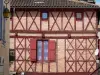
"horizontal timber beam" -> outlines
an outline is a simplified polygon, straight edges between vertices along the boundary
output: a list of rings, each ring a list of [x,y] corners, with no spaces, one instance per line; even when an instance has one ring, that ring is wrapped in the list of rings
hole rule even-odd
[[[42,73],[34,72],[25,72],[25,75],[90,75],[92,73],[90,72],[59,72],[55,73],[57,72],[53,73],[46,73],[40,72]]]
[[[42,34],[40,33],[48,34],[63,34],[67,33],[66,34],[72,33],[75,34],[73,33],[77,34],[81,34],[79,33],[86,34],[96,34],[98,32],[94,31],[40,31],[28,30],[10,30],[10,33],[29,33],[27,34],[32,33]]]
[[[67,36],[45,36],[44,38],[41,36],[10,36],[10,38],[34,38],[43,39],[41,38],[45,39],[43,38],[48,39],[87,39],[90,38],[88,39],[92,38],[97,39],[99,37],[95,36],[71,36],[70,38]]]
[[[86,60],[88,61],[82,60],[79,60],[75,61],[65,61],[68,62],[95,62],[97,61],[89,60],[90,61]],[[24,60],[21,60],[16,59],[15,61],[24,61]],[[31,61],[29,60],[25,60],[25,61]],[[60,59],[65,59],[63,58],[62,58]],[[59,60],[59,59],[58,58],[58,60]]]

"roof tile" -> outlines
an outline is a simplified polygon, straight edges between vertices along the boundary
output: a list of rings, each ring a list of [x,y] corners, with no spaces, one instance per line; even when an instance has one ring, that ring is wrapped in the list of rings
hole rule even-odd
[[[99,8],[99,6],[98,5],[85,2],[81,1],[67,0],[10,0],[10,4],[12,8]]]

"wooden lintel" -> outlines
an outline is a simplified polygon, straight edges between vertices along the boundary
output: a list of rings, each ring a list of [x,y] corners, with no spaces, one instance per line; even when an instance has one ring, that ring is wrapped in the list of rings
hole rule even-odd
[[[95,36],[71,36],[70,38],[67,36],[45,36],[46,39],[84,39],[93,38],[97,39],[99,37]],[[42,36],[10,36],[10,38],[38,38],[39,39],[40,38],[41,40]]]
[[[10,33],[17,33],[15,32],[20,33],[30,34],[29,33],[31,34],[33,33],[40,34],[70,34],[68,33],[73,34],[96,34],[98,32],[94,31],[39,31],[27,30],[11,30]]]

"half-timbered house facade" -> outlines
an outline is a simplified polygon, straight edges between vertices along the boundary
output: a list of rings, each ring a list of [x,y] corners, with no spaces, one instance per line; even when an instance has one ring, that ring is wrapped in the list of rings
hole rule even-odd
[[[94,53],[97,47],[97,13],[99,6],[94,4],[81,1],[65,0],[11,0],[11,10],[12,16],[11,14],[10,37],[10,49],[14,50],[15,57],[15,61],[11,64],[10,69],[10,71],[23,72],[24,72],[28,75],[33,75],[46,74],[46,75],[50,74],[54,74],[65,75],[63,74],[70,75],[87,75],[96,70],[96,59]]]

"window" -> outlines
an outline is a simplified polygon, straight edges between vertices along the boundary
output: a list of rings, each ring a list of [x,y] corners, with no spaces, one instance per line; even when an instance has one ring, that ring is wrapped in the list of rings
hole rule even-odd
[[[42,12],[42,20],[47,20],[48,18],[48,13],[46,12]]]
[[[15,61],[15,50],[14,49],[10,49],[9,52],[9,61]]]
[[[76,13],[76,20],[82,20],[82,13]]]
[[[42,60],[47,61],[48,59],[48,41],[37,41],[37,60]]]
[[[56,44],[54,40],[42,40],[30,39],[30,61],[34,62],[39,61],[55,61],[56,57],[56,52],[55,54],[56,50]]]
[[[4,57],[1,57],[0,55],[0,67],[4,65]]]

